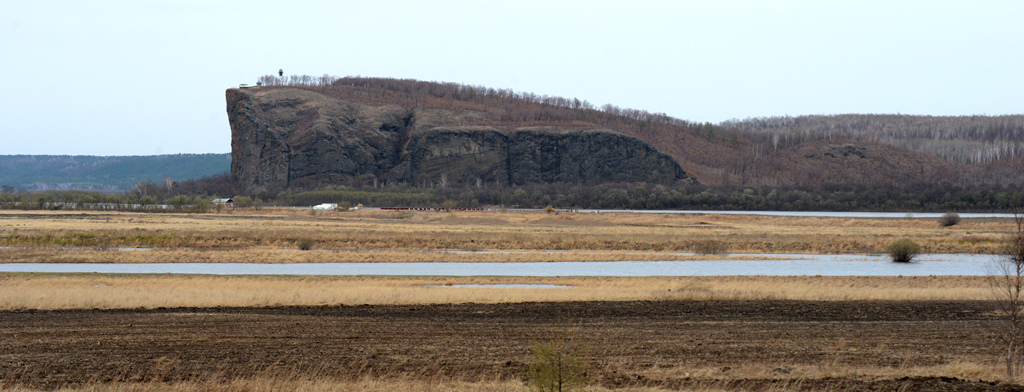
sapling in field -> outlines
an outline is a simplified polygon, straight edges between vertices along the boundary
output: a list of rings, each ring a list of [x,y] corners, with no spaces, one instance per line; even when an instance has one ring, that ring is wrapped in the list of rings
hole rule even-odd
[[[1007,377],[1016,380],[1020,375],[1024,355],[1024,214],[1017,212],[1014,216],[1015,230],[1008,236],[1004,249],[995,265],[995,270],[989,273],[990,280],[994,301],[997,305],[998,327],[997,332],[1005,347],[1005,360]]]
[[[561,326],[550,335],[547,339],[534,342],[532,347],[528,378],[531,385],[537,392],[564,392],[582,390],[587,383],[585,346],[580,335],[578,327]]]

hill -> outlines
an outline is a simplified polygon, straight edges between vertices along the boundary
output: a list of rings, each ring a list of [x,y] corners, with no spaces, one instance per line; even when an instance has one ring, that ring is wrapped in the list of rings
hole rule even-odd
[[[925,116],[868,115],[814,116],[727,121],[719,124],[689,122],[666,115],[608,105],[597,107],[580,99],[543,96],[478,86],[381,78],[292,77],[286,80],[264,75],[264,93],[276,89],[304,90],[334,99],[407,113],[431,114],[439,122],[427,125],[416,120],[411,126],[492,127],[511,129],[539,126],[605,130],[637,139],[673,158],[686,174],[707,185],[733,187],[781,187],[827,189],[897,189],[999,187],[1024,185],[1021,143],[1024,139],[1024,116],[929,117]],[[308,110],[301,117],[275,118],[279,127],[307,127],[318,114]],[[285,130],[292,138],[304,131]],[[302,102],[292,100],[291,104],[302,107]]]
[[[768,151],[768,158],[760,173],[769,177],[773,167],[785,166],[798,175],[791,179],[796,185],[806,185],[806,180],[836,162],[835,157],[804,153],[811,146],[826,144],[833,146],[855,145],[874,150],[873,159],[891,165],[892,169],[864,164],[855,159],[844,160],[851,166],[846,170],[825,169],[837,174],[841,172],[854,176],[866,175],[880,178],[865,182],[871,185],[887,185],[894,180],[902,184],[912,184],[914,179],[925,184],[966,187],[988,186],[1021,187],[1024,182],[1024,116],[933,116],[844,114],[824,116],[777,117],[727,121],[721,127],[739,130],[761,151]]]
[[[791,117],[769,117],[726,121],[723,126],[747,130],[771,140],[774,149],[781,148],[807,141],[840,139],[857,140],[889,144],[939,156],[954,161],[974,164],[1018,159],[1024,154],[1024,115],[984,116],[922,116],[891,114],[868,115],[862,114],[843,114],[839,115],[818,115]]]
[[[958,116],[954,117],[850,114],[823,116],[777,117],[727,121],[719,124],[695,123],[661,114],[607,105],[599,107],[575,98],[550,97],[479,86],[378,78],[293,77],[285,80],[265,75],[262,90],[227,90],[252,95],[248,101],[234,100],[260,116],[235,116],[272,131],[280,145],[299,146],[287,164],[287,187],[311,189],[325,185],[370,185],[397,182],[428,189],[460,184],[488,190],[496,185],[520,187],[524,184],[571,183],[592,184],[603,181],[642,182],[665,184],[692,178],[704,185],[679,190],[685,195],[709,186],[728,196],[747,187],[767,196],[773,189],[804,190],[827,197],[838,190],[884,201],[908,192],[935,199],[949,192],[965,195],[964,209],[986,198],[971,193],[972,189],[993,190],[989,202],[1001,200],[1000,192],[1014,193],[1024,185],[1024,116]],[[175,155],[115,157],[0,155],[0,185],[5,189],[73,189],[121,191],[143,181],[161,182],[167,176],[179,181],[226,173],[232,166],[230,154]],[[245,143],[249,157],[272,157],[274,149],[257,148],[263,141],[234,139]],[[504,197],[475,194],[474,198],[504,205]],[[247,195],[253,182],[232,192]],[[236,170],[252,173],[239,158]],[[272,178],[275,170],[266,170],[255,175]],[[542,189],[528,188],[530,195]],[[594,143],[579,143],[581,137]],[[348,133],[334,132],[347,127]]]
[[[148,181],[161,182],[166,176],[176,180],[196,179],[226,173],[230,168],[230,154],[175,154],[173,155],[139,156],[80,156],[58,155],[0,155],[0,185],[5,189],[50,190],[79,190],[124,191],[139,183]]]
[[[312,188],[353,183],[357,180],[374,184],[395,183],[446,187],[450,185],[503,186],[556,183],[592,185],[609,182],[641,182],[669,184],[690,179],[674,159],[641,140],[592,124],[521,122],[502,121],[499,115],[480,107],[405,106],[290,87],[272,88],[230,89],[226,92],[227,108],[232,131],[232,174],[243,188]]]

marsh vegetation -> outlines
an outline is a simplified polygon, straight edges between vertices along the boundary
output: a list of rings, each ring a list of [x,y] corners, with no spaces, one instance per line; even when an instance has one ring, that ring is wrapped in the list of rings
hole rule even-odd
[[[0,250],[8,260],[19,262],[46,262],[50,260],[101,262],[107,256],[110,262],[179,261],[294,262],[397,261],[379,251],[404,252],[427,250],[517,250],[602,251],[614,256],[595,256],[587,260],[623,260],[614,254],[619,251],[722,253],[802,253],[847,254],[884,253],[887,246],[897,238],[907,238],[920,245],[922,253],[969,253],[992,254],[1000,252],[1005,233],[1012,229],[1009,219],[965,219],[957,226],[942,228],[924,219],[880,219],[681,214],[615,214],[476,211],[404,211],[364,210],[340,212],[262,208],[258,209],[237,209],[197,214],[153,214],[124,212],[0,211],[0,246],[14,247]],[[418,256],[403,261],[432,261],[442,258],[461,261],[517,261],[517,255],[495,253],[470,255]],[[109,253],[97,255],[63,251],[127,247],[153,248],[165,254],[139,257]],[[325,250],[345,250],[331,254],[295,252],[287,255],[270,252],[282,249],[301,249],[306,245]],[[568,258],[550,254],[541,260],[579,260],[575,255]]]

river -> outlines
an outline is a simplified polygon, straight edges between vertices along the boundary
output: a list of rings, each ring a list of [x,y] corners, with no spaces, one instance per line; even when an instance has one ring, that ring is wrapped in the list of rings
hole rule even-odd
[[[913,263],[892,263],[886,256],[870,255],[794,255],[764,254],[764,260],[649,261],[585,262],[455,263],[394,262],[390,263],[311,263],[289,264],[221,263],[94,264],[86,263],[0,263],[0,272],[75,273],[179,274],[238,275],[343,275],[434,276],[720,276],[870,276],[989,275],[995,266],[997,257],[992,255],[942,254],[921,255]]]

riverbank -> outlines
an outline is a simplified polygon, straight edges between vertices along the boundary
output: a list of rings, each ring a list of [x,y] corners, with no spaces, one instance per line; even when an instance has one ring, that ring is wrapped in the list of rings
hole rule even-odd
[[[982,301],[991,299],[993,292],[987,276],[856,277],[791,276],[629,277],[394,277],[372,276],[246,276],[83,274],[52,274],[0,273],[0,310],[116,309],[202,307],[346,306],[369,305],[418,305],[464,303],[506,303],[592,301],[753,300],[859,301],[863,300],[964,301]]]
[[[998,252],[1006,233],[1011,230],[1012,221],[1004,218],[969,218],[952,227],[941,227],[937,220],[908,218],[844,218],[733,215],[713,214],[548,213],[537,211],[469,211],[447,212],[366,210],[342,212],[305,210],[237,210],[220,213],[190,214],[35,211],[0,211],[0,256],[14,262],[86,262],[203,261],[203,257],[242,262],[366,262],[455,260],[460,261],[566,261],[665,260],[665,255],[618,255],[614,252],[688,252],[703,255],[766,253],[879,254],[894,240],[907,237],[921,245],[924,253],[990,254]],[[462,254],[429,253],[421,251],[567,251],[524,256],[513,252],[469,252]],[[123,248],[144,248],[162,251],[162,255],[102,251]],[[277,252],[281,250],[327,250],[335,252]]]

